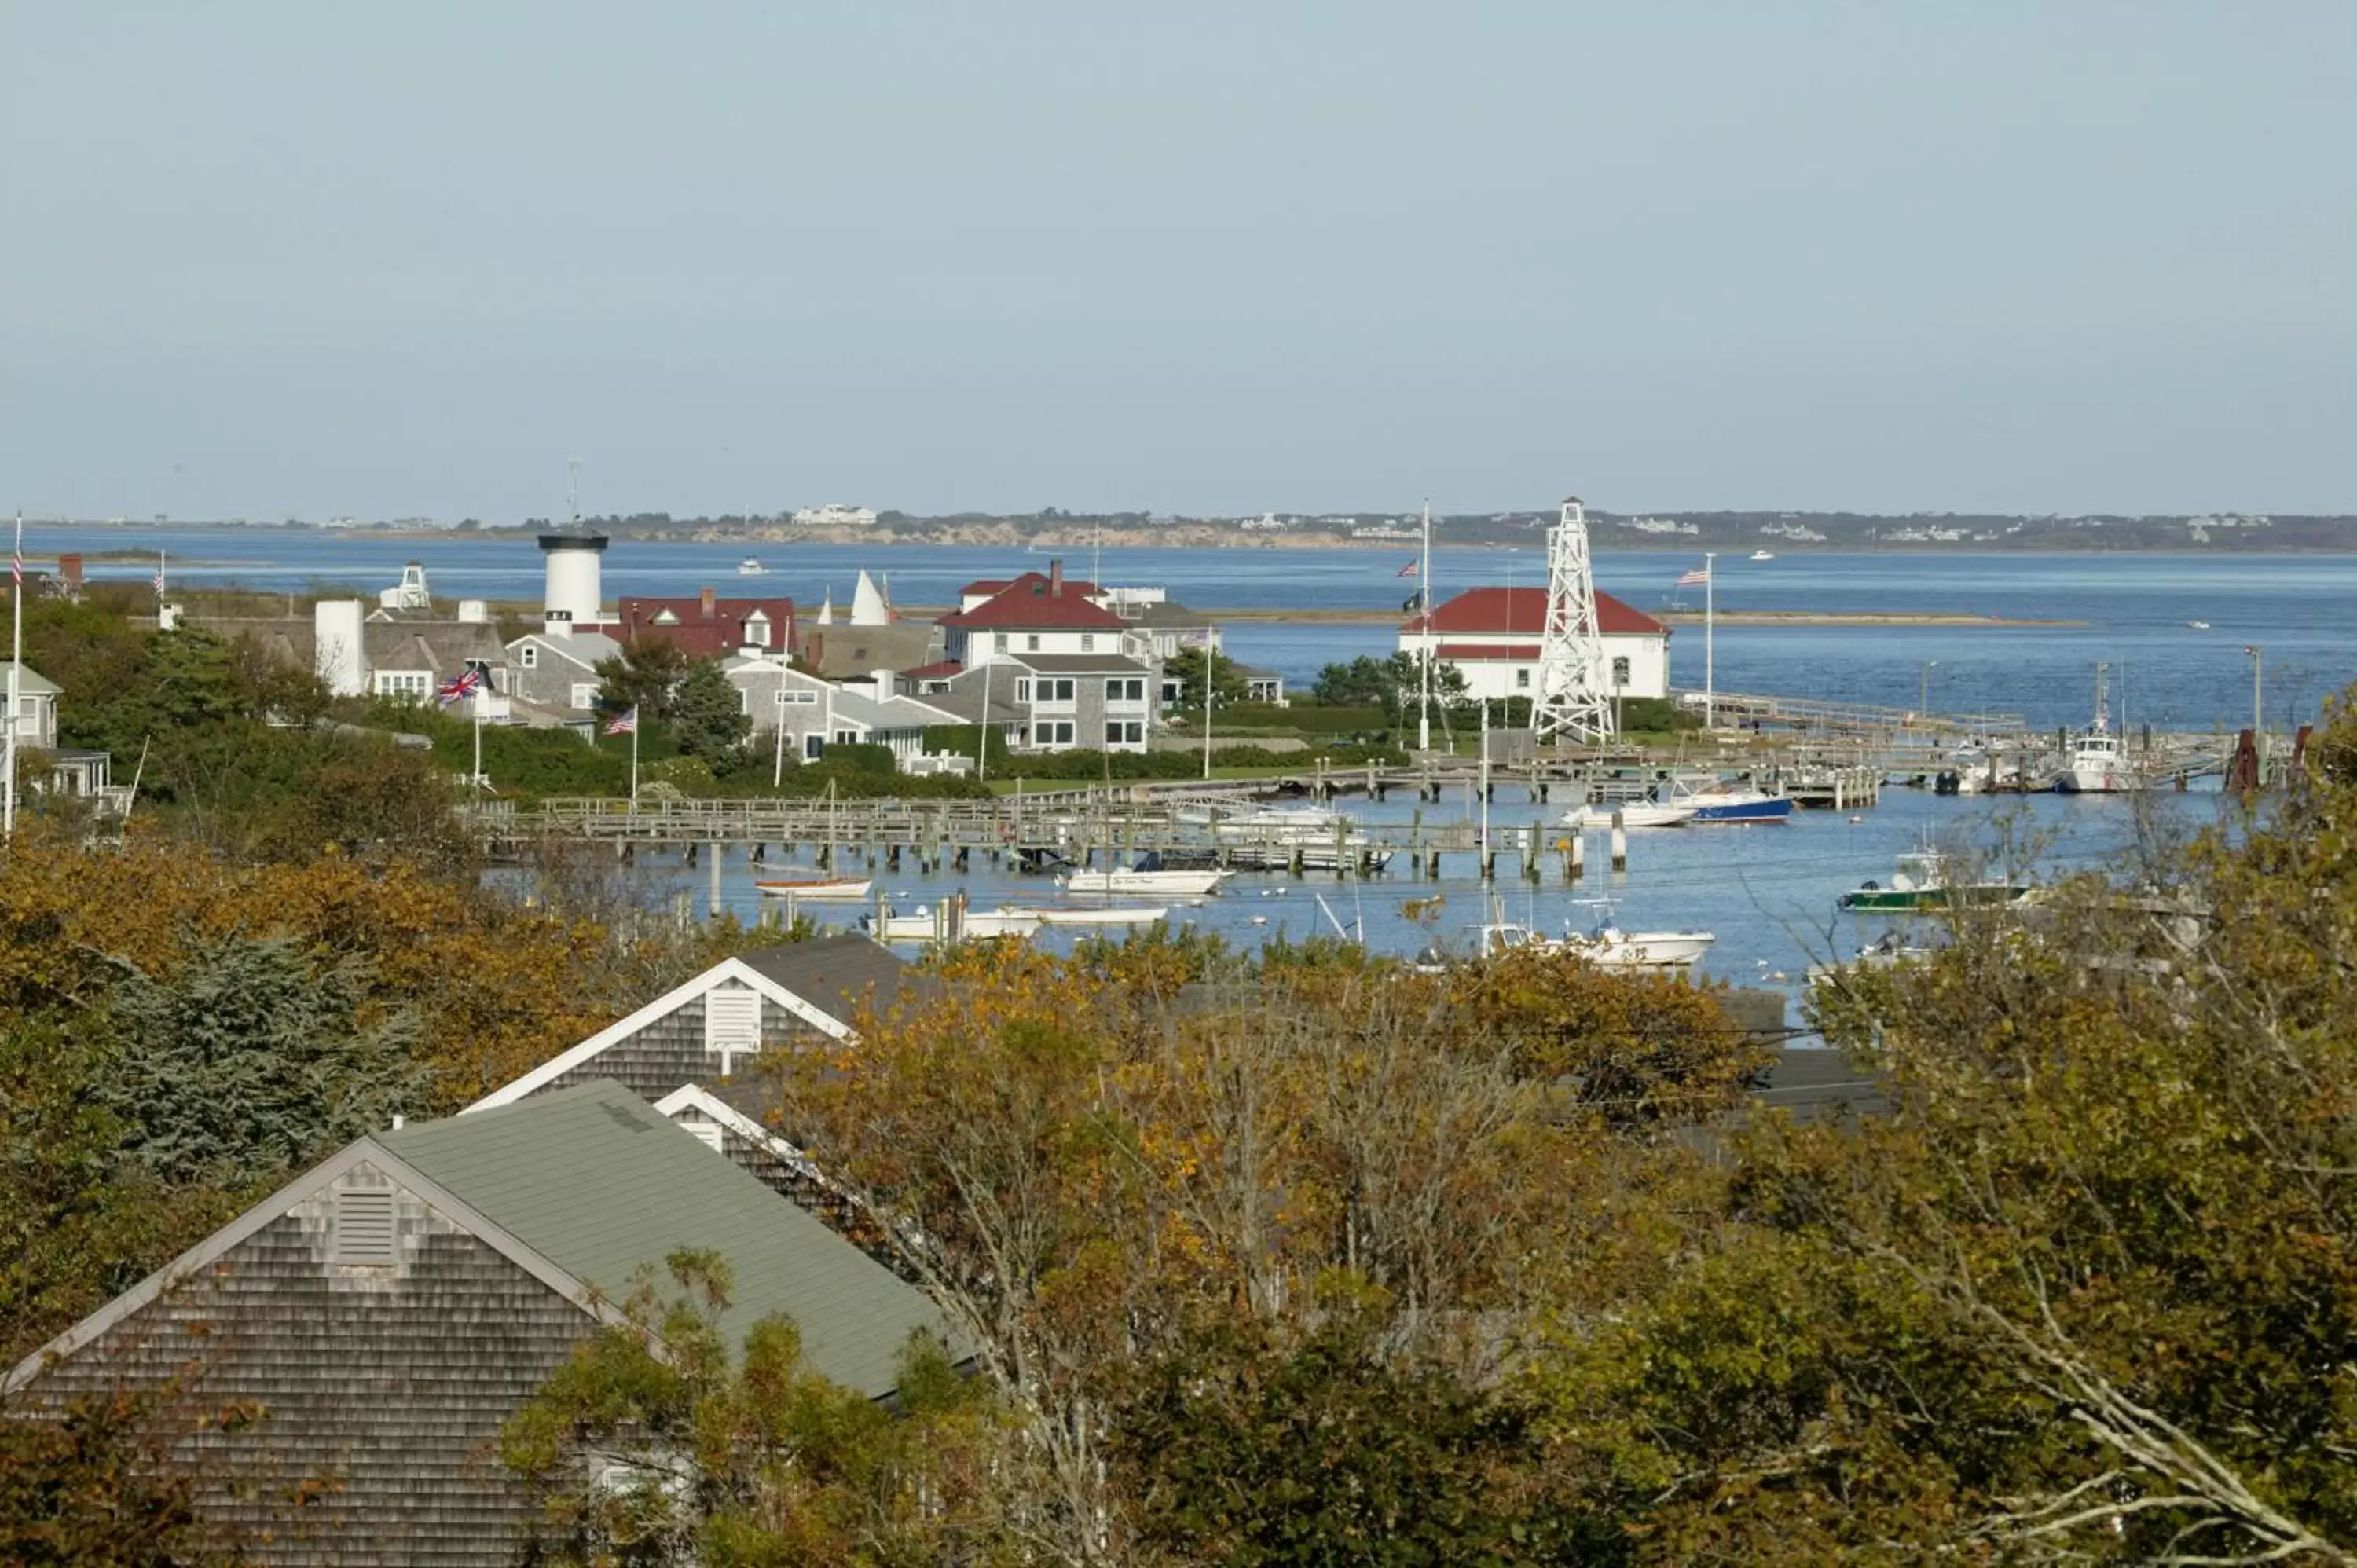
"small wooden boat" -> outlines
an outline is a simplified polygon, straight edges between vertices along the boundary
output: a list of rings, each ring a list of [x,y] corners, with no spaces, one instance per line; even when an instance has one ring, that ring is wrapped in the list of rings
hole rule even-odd
[[[753,884],[761,897],[827,901],[859,901],[869,897],[872,887],[872,878],[823,877],[802,879],[759,879]]]

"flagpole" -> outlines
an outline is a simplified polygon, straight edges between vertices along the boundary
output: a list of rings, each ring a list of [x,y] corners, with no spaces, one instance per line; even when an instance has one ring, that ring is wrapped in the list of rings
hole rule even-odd
[[[631,757],[630,798],[631,806],[634,811],[639,800],[639,707],[635,703],[631,710]]]
[[[1706,730],[1715,729],[1715,553],[1706,552]]]
[[[1436,649],[1431,620],[1431,518],[1428,499],[1422,509],[1422,548],[1418,593],[1419,618],[1423,623],[1424,637],[1420,667],[1418,752],[1428,752],[1430,748],[1429,718],[1431,668]]]
[[[5,741],[5,826],[0,826],[0,835],[12,842],[16,811],[17,774],[17,745],[20,708],[22,603],[24,589],[22,567],[22,510],[16,512],[14,553],[12,556],[12,654],[6,694],[8,711]]]

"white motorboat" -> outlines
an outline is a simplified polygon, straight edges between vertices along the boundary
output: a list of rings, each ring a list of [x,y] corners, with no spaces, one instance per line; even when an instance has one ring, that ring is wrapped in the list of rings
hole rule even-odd
[[[1722,784],[1702,789],[1688,789],[1682,786],[1670,803],[1693,808],[1692,822],[1695,825],[1781,822],[1789,818],[1794,807],[1791,798],[1746,786]]]
[[[1058,876],[1055,884],[1069,894],[1117,895],[1173,897],[1201,897],[1215,894],[1232,873],[1215,869],[1139,869],[1110,868],[1075,871]]]
[[[791,897],[806,900],[831,901],[858,901],[869,897],[873,880],[864,878],[831,877],[801,879],[759,879],[754,885],[759,894],[766,897]]]
[[[2194,619],[2186,623],[2188,628],[2205,631],[2211,629],[2211,624],[2205,620]]]
[[[1169,910],[1165,907],[1023,907],[1003,906],[995,913],[1008,918],[1027,917],[1049,927],[1105,927],[1150,925],[1166,919]]]
[[[885,941],[945,941],[1031,936],[1042,927],[1038,911],[1004,908],[994,910],[958,910],[952,900],[936,908],[919,906],[905,914],[886,908],[880,923],[872,916],[862,916],[860,926]]]
[[[1716,940],[1714,933],[1697,931],[1628,933],[1608,921],[1588,933],[1552,940],[1524,926],[1501,923],[1480,927],[1477,951],[1491,958],[1513,950],[1570,951],[1598,967],[1615,969],[1684,969],[1700,961]]]
[[[1755,562],[1764,562],[1775,559],[1774,553],[1764,549],[1760,549],[1751,553],[1749,559]]]
[[[2089,729],[2072,739],[2068,758],[2054,780],[2054,789],[2061,793],[2108,793],[2142,789],[2147,781],[2131,762],[2121,736],[2110,733],[2106,695],[2109,664],[2096,664],[2093,720]]]
[[[747,557],[738,564],[737,570],[739,576],[755,576],[766,575],[766,568],[758,558]]]
[[[1665,804],[1642,800],[1616,803],[1593,803],[1566,814],[1560,825],[1586,830],[1602,830],[1613,827],[1616,814],[1620,820],[1619,825],[1631,829],[1678,827],[1694,821],[1698,808],[1689,804]]]

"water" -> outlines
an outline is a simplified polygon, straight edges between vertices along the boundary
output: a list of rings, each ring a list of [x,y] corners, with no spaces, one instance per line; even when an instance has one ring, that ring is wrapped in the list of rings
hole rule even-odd
[[[2002,818],[2047,843],[2040,865],[2049,873],[2115,860],[2133,840],[2135,803],[2121,796],[1939,797],[1923,790],[1889,789],[1879,805],[1856,813],[1799,811],[1784,825],[1631,832],[1627,875],[1608,875],[1604,835],[1590,835],[1587,877],[1566,886],[1556,854],[1546,855],[1539,885],[1520,881],[1513,858],[1500,855],[1501,878],[1485,889],[1471,854],[1445,856],[1438,882],[1410,876],[1403,861],[1391,875],[1347,882],[1329,875],[1238,874],[1217,896],[1191,907],[1172,905],[1169,918],[1249,948],[1279,932],[1296,940],[1335,930],[1317,899],[1377,951],[1412,955],[1439,939],[1464,945],[1494,907],[1502,918],[1552,934],[1593,929],[1610,911],[1628,930],[1705,929],[1717,938],[1699,972],[1707,976],[1798,992],[1811,963],[1848,955],[1894,924],[1929,939],[1937,935],[1937,919],[1838,915],[1836,899],[1870,878],[1888,886],[1897,855],[1932,843],[1996,847]],[[919,874],[911,858],[900,872],[858,867],[901,913],[963,889],[974,907],[1067,902],[1049,879],[976,863],[965,873]],[[1544,824],[1550,847],[1566,807],[1531,805],[1522,786],[1501,784],[1491,810],[1493,829]],[[688,893],[700,911],[707,899],[708,868],[685,869],[675,854],[642,852],[638,863],[663,894]],[[762,905],[743,854],[723,863],[723,906],[749,922]],[[2161,811],[2195,822],[2212,819],[2224,802],[2216,792],[2151,796]],[[1416,809],[1411,791],[1381,805],[1351,800],[1344,809],[1375,822],[1406,822]],[[827,925],[849,926],[865,911],[859,906],[808,904],[801,911]],[[1459,795],[1424,808],[1427,822],[1475,816],[1479,807]],[[772,877],[813,864],[805,851],[761,868]],[[1440,907],[1419,923],[1402,906],[1437,897]],[[1069,948],[1077,932],[1044,932],[1043,944]],[[1155,899],[1122,897],[1117,905],[1153,905]]]
[[[1932,711],[2019,712],[2036,727],[2083,725],[2091,715],[2093,664],[2113,664],[2114,720],[2197,731],[2247,724],[2253,703],[2248,643],[2264,648],[2262,695],[2269,725],[2313,720],[2322,699],[2357,678],[2357,555],[2262,556],[1816,553],[1719,561],[1717,601],[1722,609],[1956,614],[2082,621],[2084,626],[1989,628],[1719,627],[1715,642],[1718,688],[1913,708],[1926,690]],[[184,526],[33,527],[27,551],[168,550],[173,582],[299,591],[316,585],[371,591],[394,583],[405,560],[424,560],[437,596],[538,601],[542,558],[531,538],[449,535],[402,540],[362,532]],[[967,581],[1046,567],[1050,555],[999,546],[617,542],[605,557],[606,593],[689,594],[705,585],[847,605],[859,569],[883,574],[900,604],[947,605]],[[1415,585],[1396,575],[1414,552],[1405,544],[1380,550],[1105,550],[1101,564],[1104,582],[1165,586],[1180,601],[1202,607],[1398,610]],[[1238,622],[1226,632],[1230,652],[1306,686],[1324,663],[1394,650],[1389,624]],[[1442,597],[1469,585],[1543,584],[1544,557],[1536,538],[1521,551],[1435,551],[1435,593]],[[1677,575],[1699,564],[1688,552],[1599,554],[1598,585],[1641,608],[1660,607]],[[1682,625],[1673,638],[1673,681],[1703,684],[1703,629]],[[150,561],[91,562],[91,577],[146,578]],[[765,577],[737,578],[735,565],[750,550],[770,565]],[[1089,551],[1060,552],[1073,575],[1091,573]]]

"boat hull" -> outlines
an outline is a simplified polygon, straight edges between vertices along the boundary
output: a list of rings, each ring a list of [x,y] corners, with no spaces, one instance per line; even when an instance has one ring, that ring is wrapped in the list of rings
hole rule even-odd
[[[1622,827],[1631,829],[1670,828],[1684,825],[1697,818],[1696,807],[1633,802],[1616,806],[1592,805],[1567,814],[1562,825],[1587,830],[1605,830],[1614,825],[1613,817],[1618,814]]]
[[[997,913],[1010,917],[1026,917],[1050,927],[1104,927],[1149,925],[1168,918],[1168,907],[1092,908],[1004,908]]]
[[[1569,939],[1565,945],[1571,950],[1599,967],[1618,969],[1669,969],[1688,967],[1702,960],[1715,941],[1715,936],[1708,932],[1630,933],[1614,939]]]
[[[1221,870],[1160,870],[1149,871],[1101,870],[1071,873],[1058,878],[1057,886],[1071,893],[1095,895],[1118,895],[1197,897],[1213,895],[1230,874]]]
[[[1775,796],[1713,803],[1695,803],[1693,825],[1734,825],[1785,822],[1793,811],[1793,801],[1787,797]]]
[[[793,897],[807,901],[859,901],[868,897],[872,888],[872,879],[817,882],[757,881],[755,886],[759,895],[766,897]]]
[[[1958,908],[1987,908],[2017,902],[2027,895],[2029,888],[2010,885],[1990,884],[1951,887],[1914,889],[1857,889],[1842,896],[1837,906],[1843,911],[1856,913],[1910,914],[1937,912]]]

